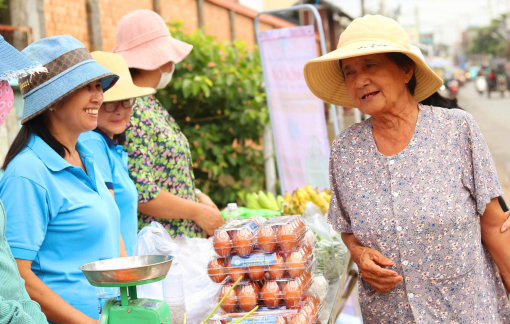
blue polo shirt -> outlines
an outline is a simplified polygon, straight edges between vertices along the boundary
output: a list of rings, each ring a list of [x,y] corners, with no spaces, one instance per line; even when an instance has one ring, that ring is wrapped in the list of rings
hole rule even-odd
[[[6,237],[15,258],[19,259],[32,260],[32,271],[50,288],[71,305],[92,318],[98,319],[98,302],[95,290],[89,283],[78,268],[82,265],[102,259],[119,257],[120,217],[119,211],[94,162],[93,153],[78,141],[76,148],[80,155],[87,173],[79,167],[72,166],[60,156],[38,136],[32,135],[26,146],[9,164],[0,182],[0,198],[4,204],[7,216]]]
[[[123,146],[118,144],[97,128],[96,130],[87,132],[80,135],[80,141],[85,145],[93,152],[96,164],[108,188],[114,190],[115,199],[121,215],[121,223],[120,227],[126,250],[128,255],[132,256],[135,248],[138,229],[137,207],[138,209],[138,193],[135,185],[129,175],[128,170],[128,159],[127,152],[123,151]]]

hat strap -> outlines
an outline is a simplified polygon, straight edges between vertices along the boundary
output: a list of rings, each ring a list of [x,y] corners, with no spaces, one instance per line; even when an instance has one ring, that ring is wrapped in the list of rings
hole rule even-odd
[[[84,61],[93,59],[89,51],[85,48],[78,48],[62,55],[43,66],[48,69],[48,73],[44,73],[35,75],[29,75],[19,79],[19,85],[22,96],[23,95],[36,88],[65,71],[74,66],[79,64]]]
[[[112,52],[116,53],[131,49],[132,48],[144,43],[147,42],[151,41],[157,38],[165,36],[170,36],[171,38],[171,35],[168,29],[158,29],[143,34],[138,36],[134,38],[128,42],[118,45],[114,48]]]

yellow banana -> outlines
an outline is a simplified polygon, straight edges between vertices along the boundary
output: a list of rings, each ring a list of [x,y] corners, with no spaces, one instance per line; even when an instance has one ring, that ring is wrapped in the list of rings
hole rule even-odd
[[[259,203],[254,194],[247,193],[249,194],[246,195],[247,207],[247,208],[252,209],[260,209],[262,208]]]
[[[320,193],[319,196],[322,197],[329,205],[331,198],[331,196],[329,195],[324,191]]]
[[[280,210],[280,208],[278,208],[278,204],[276,199],[272,192],[267,192],[267,197],[271,207],[270,209],[276,211]]]
[[[285,202],[284,198],[280,195],[278,195],[276,201],[277,199],[278,209],[280,212],[282,208],[282,206]]]
[[[292,198],[292,197],[290,193],[289,192],[285,192],[285,194],[284,198],[285,202],[289,203],[290,205]]]
[[[261,191],[259,191],[258,196],[259,197],[258,201],[261,207],[265,209],[273,210],[273,207],[267,196]]]
[[[302,200],[310,201],[311,200],[309,195],[303,188],[299,188],[295,191],[297,191],[298,197]]]

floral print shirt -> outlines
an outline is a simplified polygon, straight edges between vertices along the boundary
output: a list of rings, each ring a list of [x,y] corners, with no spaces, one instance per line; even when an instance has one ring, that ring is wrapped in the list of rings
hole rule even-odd
[[[332,192],[329,221],[338,232],[353,233],[361,244],[379,251],[396,263],[391,268],[405,279],[388,293],[378,293],[359,276],[359,297],[364,323],[510,323],[510,306],[497,268],[481,241],[480,220],[487,204],[502,193],[492,158],[479,128],[471,115],[458,109],[452,110],[420,105],[418,121],[411,141],[404,150],[393,156],[385,156],[379,152],[373,139],[371,119],[352,126],[340,134],[333,142],[330,161],[330,177]]]
[[[128,153],[128,167],[130,175],[134,182],[138,191],[138,201],[142,203],[147,202],[156,197],[162,189],[182,198],[197,201],[195,190],[195,181],[192,166],[192,160],[188,141],[174,120],[157,99],[147,96],[136,99],[129,124],[126,130],[126,138],[125,149]],[[190,219],[157,219],[153,217],[139,212],[139,229],[149,224],[155,219],[165,227],[172,237],[186,236],[191,237],[205,237],[205,232]]]

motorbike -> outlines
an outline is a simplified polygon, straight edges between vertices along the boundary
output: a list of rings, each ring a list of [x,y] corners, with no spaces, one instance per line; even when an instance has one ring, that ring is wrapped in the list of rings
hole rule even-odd
[[[483,76],[478,76],[476,77],[475,78],[475,87],[479,94],[482,95],[487,91],[488,86],[486,78]]]
[[[457,95],[459,86],[459,82],[457,80],[453,79],[449,81],[448,81],[446,86],[453,97],[454,97]]]
[[[504,97],[504,93],[507,89],[507,77],[504,75],[498,75],[496,78],[497,85],[496,88],[497,91],[501,92],[501,97]]]

